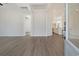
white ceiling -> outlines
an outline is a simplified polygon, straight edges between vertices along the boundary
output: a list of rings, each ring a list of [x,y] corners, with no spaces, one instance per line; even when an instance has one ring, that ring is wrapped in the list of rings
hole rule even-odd
[[[64,6],[64,3],[16,3],[17,6],[24,10],[30,10],[31,8],[34,9],[39,9],[48,8],[46,7],[53,9],[51,8],[59,10],[60,9]]]
[[[27,7],[28,5],[28,3],[17,3],[15,4],[19,7]]]
[[[15,4],[19,7],[28,7],[35,8],[39,8],[42,7],[40,8],[45,7],[49,4],[43,3],[17,3]]]

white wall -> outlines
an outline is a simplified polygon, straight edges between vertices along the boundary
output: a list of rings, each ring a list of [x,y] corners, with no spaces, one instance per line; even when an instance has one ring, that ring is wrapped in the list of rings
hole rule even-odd
[[[32,36],[48,36],[52,35],[52,24],[51,26],[52,22],[51,24],[51,19],[49,18],[47,9],[45,8],[40,8],[42,7],[38,8],[32,9]]]
[[[20,36],[24,35],[24,15],[23,15],[21,10],[14,4],[6,4],[2,7],[0,7],[0,36],[19,36],[22,35]]]
[[[24,31],[25,33],[24,28],[24,24],[25,16],[26,16],[24,12],[15,4],[6,4],[2,7],[0,7],[0,36],[18,36],[22,35],[20,36],[24,35]],[[47,8],[42,8],[41,10],[41,6],[39,10],[39,8],[35,9],[32,10],[33,15],[32,13],[33,17],[32,15],[32,22],[31,26],[32,24],[32,30],[31,28],[32,32],[32,36],[48,36],[52,35],[52,23],[50,17],[49,17]],[[31,25],[28,25],[25,27],[30,28],[29,26]],[[26,32],[30,30],[31,29],[26,29]]]
[[[79,39],[79,4],[76,3],[72,4],[74,3],[70,4],[69,5],[69,28],[68,26],[69,30],[69,39]]]

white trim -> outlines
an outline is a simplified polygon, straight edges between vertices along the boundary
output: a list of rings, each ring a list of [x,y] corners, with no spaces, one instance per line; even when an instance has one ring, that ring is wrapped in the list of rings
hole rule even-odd
[[[1,36],[26,36],[24,35],[0,35]]]
[[[74,45],[71,41],[67,40],[66,40],[75,50],[79,52],[79,48]]]
[[[40,37],[45,36],[43,37],[47,37],[47,35],[31,35],[34,36],[38,37],[39,36]],[[51,34],[51,36],[52,36],[52,35]]]
[[[66,40],[68,40],[68,32],[69,34],[68,29],[68,3],[66,3],[66,12],[65,10],[66,14],[65,18],[66,16]]]
[[[33,36],[53,36],[51,34],[49,35],[30,35]]]

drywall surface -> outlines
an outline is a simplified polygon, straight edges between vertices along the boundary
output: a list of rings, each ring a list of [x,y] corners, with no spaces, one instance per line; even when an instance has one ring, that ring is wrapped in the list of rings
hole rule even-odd
[[[4,6],[0,7],[0,36],[23,36],[24,34],[24,14],[23,16],[21,9],[20,11],[20,7],[19,9],[15,4],[5,4]]]
[[[75,3],[77,4],[73,3],[68,5],[70,6],[68,7],[69,9],[69,28],[68,26],[69,30],[69,39],[79,39],[79,4]]]
[[[32,9],[32,36],[48,36],[52,35],[52,29],[51,20],[48,14],[48,12],[46,8],[36,8]]]

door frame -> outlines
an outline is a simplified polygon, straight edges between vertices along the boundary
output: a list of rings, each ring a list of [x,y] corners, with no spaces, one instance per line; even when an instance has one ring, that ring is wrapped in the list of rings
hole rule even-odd
[[[69,22],[68,24],[69,21],[68,16],[68,3],[66,3],[65,8],[65,15],[66,27],[66,40],[68,40],[69,36],[68,26]]]

